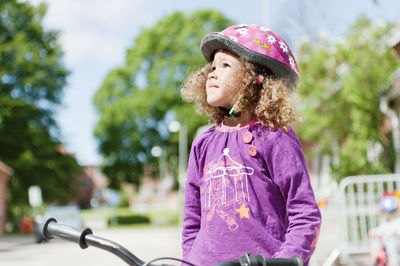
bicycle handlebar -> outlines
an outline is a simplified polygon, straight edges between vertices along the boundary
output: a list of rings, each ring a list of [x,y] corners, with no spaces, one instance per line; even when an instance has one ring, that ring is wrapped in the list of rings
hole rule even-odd
[[[261,255],[254,256],[248,253],[247,253],[240,258],[241,259],[229,261],[219,263],[213,266],[252,266],[252,265],[256,266],[260,265],[261,266],[303,266],[303,261],[301,257],[297,255],[295,255],[291,258],[266,258]]]
[[[108,251],[116,255],[126,262],[128,265],[139,266],[144,264],[144,262],[131,253],[131,252],[122,246],[112,241],[95,236],[92,234],[92,230],[90,228],[86,228],[81,232],[71,227],[57,223],[56,219],[50,217],[42,226],[42,230],[43,235],[46,239],[50,239],[54,237],[54,236],[60,238],[76,243],[83,249],[87,248],[88,246],[92,246],[100,248]]]
[[[80,232],[76,229],[62,224],[58,224],[56,219],[50,217],[46,222],[40,225],[40,232],[46,240],[56,237],[79,244],[82,249],[92,246],[106,250],[116,255],[126,262],[128,265],[139,266],[147,265],[150,266],[172,266],[166,264],[158,265],[145,263],[134,255],[124,247],[112,241],[100,237],[94,236],[91,229],[87,228]],[[289,259],[281,258],[266,258],[261,255],[254,256],[248,253],[247,253],[237,260],[227,261],[216,264],[213,266],[290,266],[303,266],[303,262],[300,256],[296,255]],[[175,259],[173,258],[165,258],[168,259]]]

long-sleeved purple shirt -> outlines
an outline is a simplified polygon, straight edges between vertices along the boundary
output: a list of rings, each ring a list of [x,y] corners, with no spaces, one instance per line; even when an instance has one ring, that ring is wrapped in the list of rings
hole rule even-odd
[[[300,143],[292,128],[287,134],[282,130],[271,131],[256,121],[251,121],[239,127],[232,128],[220,124],[207,130],[195,138],[191,149],[185,193],[185,201],[183,227],[183,259],[198,265],[211,265],[228,260],[237,259],[247,252],[256,255],[260,254],[266,257],[276,257],[289,258],[296,254],[300,255],[307,264],[315,248],[318,237],[321,219],[320,213],[311,187],[306,164]]]

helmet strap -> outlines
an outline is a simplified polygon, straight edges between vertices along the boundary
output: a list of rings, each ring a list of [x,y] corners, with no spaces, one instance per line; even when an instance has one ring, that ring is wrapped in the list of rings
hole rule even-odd
[[[230,116],[235,118],[238,119],[241,115],[248,103],[247,101],[240,112],[235,112],[236,106],[236,104],[235,103],[229,111],[227,108],[223,107],[218,107],[224,114],[226,116]]]

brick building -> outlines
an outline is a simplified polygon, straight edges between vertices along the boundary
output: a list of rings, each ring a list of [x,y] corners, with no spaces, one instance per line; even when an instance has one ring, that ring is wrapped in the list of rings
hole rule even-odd
[[[1,161],[0,162],[0,234],[4,233],[5,231],[6,220],[7,206],[6,195],[7,187],[8,183],[11,178],[13,173],[12,169],[5,164]]]

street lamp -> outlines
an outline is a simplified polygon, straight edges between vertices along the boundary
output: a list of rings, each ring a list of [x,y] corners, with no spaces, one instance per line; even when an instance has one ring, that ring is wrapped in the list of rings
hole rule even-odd
[[[165,176],[166,168],[166,152],[159,146],[154,146],[151,150],[151,155],[157,158],[159,157],[159,168],[160,180]]]
[[[181,223],[183,219],[183,213],[184,185],[186,177],[187,161],[187,140],[188,136],[186,124],[179,122],[175,120],[169,123],[168,128],[171,132],[175,132],[179,131],[179,171],[178,180],[179,190],[178,197],[179,201],[178,206],[179,212],[179,222]]]
[[[180,192],[183,187],[186,175],[187,161],[187,128],[186,124],[182,123],[178,121],[174,120],[169,123],[168,127],[169,131],[174,133],[175,132],[179,131],[179,174],[178,178],[179,188]]]
[[[160,157],[162,153],[162,148],[158,146],[154,146],[151,150],[151,152],[152,156],[156,157]]]
[[[180,128],[180,123],[178,121],[174,120],[172,121],[168,124],[168,127],[169,131],[174,133],[177,132]]]

